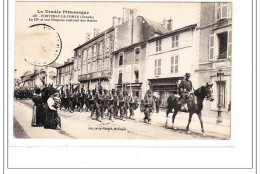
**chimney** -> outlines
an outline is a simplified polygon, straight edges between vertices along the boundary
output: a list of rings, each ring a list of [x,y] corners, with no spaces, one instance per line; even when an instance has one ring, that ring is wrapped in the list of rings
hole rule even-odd
[[[67,60],[68,64],[70,61],[69,57]]]
[[[167,28],[167,23],[168,23],[166,19],[164,18],[163,22],[162,23],[164,28]]]
[[[119,18],[115,16],[114,15],[113,20],[112,26],[115,27],[119,25],[118,22],[119,24]]]
[[[173,20],[171,18],[168,20],[167,29],[170,31],[172,31],[173,27]]]
[[[94,37],[96,37],[99,33],[100,29],[95,28],[94,31]]]
[[[64,61],[64,65],[68,62]]]
[[[137,16],[137,9],[129,9],[129,19],[132,20],[136,18]]]
[[[126,8],[123,8],[123,23],[128,22],[129,21],[130,9]]]
[[[91,33],[86,33],[86,41],[89,41],[90,39]]]
[[[118,18],[118,25],[122,25],[123,21],[123,18]]]

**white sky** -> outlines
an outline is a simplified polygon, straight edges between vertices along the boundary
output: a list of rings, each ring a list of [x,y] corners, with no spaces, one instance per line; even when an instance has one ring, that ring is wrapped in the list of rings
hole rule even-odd
[[[161,23],[164,18],[168,19],[171,17],[173,20],[173,27],[178,28],[192,24],[197,23],[198,11],[199,3],[151,3],[121,2],[16,2],[16,8],[15,35],[21,34],[27,31],[27,29],[30,25],[37,24],[37,22],[27,20],[38,10],[56,10],[89,11],[89,15],[94,16],[98,22],[94,23],[57,22],[43,22],[56,29],[56,31],[60,34],[63,44],[61,53],[57,61],[59,63],[63,63],[68,58],[73,57],[73,49],[77,47],[80,44],[84,43],[86,38],[86,33],[91,33],[91,39],[93,36],[93,32],[94,28],[99,28],[101,32],[112,25],[112,16],[123,17],[123,7],[132,8],[137,8],[138,14],[160,23]],[[16,38],[15,43],[15,68],[17,71],[15,74],[15,78],[19,78],[25,71],[34,69],[31,65],[24,61],[22,51],[18,47],[20,40]]]

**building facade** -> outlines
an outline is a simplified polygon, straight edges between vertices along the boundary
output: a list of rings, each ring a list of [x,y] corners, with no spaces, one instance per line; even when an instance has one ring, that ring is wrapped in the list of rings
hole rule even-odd
[[[114,17],[112,26],[106,30],[100,33],[96,28],[94,31],[94,38],[88,40],[83,44],[74,49],[74,69],[73,73],[75,78],[77,78],[74,83],[79,82],[81,89],[90,90],[94,89],[101,85],[104,88],[110,90],[113,88],[115,88],[118,81],[118,73],[117,64],[113,52],[118,50],[129,46],[146,40],[154,36],[160,35],[169,31],[168,29],[163,27],[163,25],[145,18],[141,16],[137,16],[135,10],[128,9],[124,8],[124,18]]]
[[[197,46],[196,43],[197,32],[196,29],[196,23],[182,28],[180,28],[166,34],[152,38],[148,42],[148,55],[146,63],[146,76],[150,90],[158,94],[160,98],[162,107],[166,107],[168,98],[171,93],[178,93],[178,85],[180,82],[180,80],[184,78],[185,73],[191,73],[191,80],[196,87],[197,79],[194,73],[197,65],[197,58],[194,54]]]
[[[118,50],[114,52],[114,64],[113,64],[115,84],[114,83],[115,88],[121,91],[125,91],[129,94],[130,92],[134,92],[136,96],[140,99],[144,96],[146,88],[145,86],[146,84],[145,72],[146,68],[145,64],[146,60],[146,42],[143,41]]]
[[[73,59],[71,58],[72,59],[67,59],[67,61],[62,65],[58,67],[57,68],[57,74],[56,83],[59,89],[61,89],[65,91],[66,89],[70,89],[69,90],[73,88],[72,83],[72,75],[74,63]]]
[[[232,3],[226,3],[201,3],[200,16],[198,31],[200,35],[199,46],[199,68],[195,71],[199,73],[199,85],[204,85],[208,82],[213,84],[213,89],[215,98],[214,102],[205,102],[203,112],[211,114],[216,113],[219,103],[223,111],[223,114],[227,116],[230,115],[231,101],[231,83],[232,51]],[[224,74],[220,82],[217,74],[220,69]]]

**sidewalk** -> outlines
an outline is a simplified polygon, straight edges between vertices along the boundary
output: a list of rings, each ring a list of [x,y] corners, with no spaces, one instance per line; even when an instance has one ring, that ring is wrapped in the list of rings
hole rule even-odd
[[[223,122],[219,124],[216,124],[216,118],[212,117],[203,117],[203,114],[202,117],[204,129],[204,130],[207,136],[218,137],[216,138],[225,139],[230,139],[230,126],[231,124],[230,119],[227,119],[223,118]],[[177,130],[176,131],[181,133],[185,132],[188,123],[189,113],[179,112],[178,113],[175,118],[174,125]],[[166,120],[166,110],[161,109],[158,113],[153,113],[152,118],[151,116],[152,122],[152,124],[155,124],[159,126],[165,126]],[[192,133],[202,134],[201,133],[201,127],[200,122],[198,116],[194,114],[191,121],[189,128]],[[140,112],[139,108],[138,110],[135,111],[136,118],[141,119],[145,118],[144,117],[144,113]],[[167,128],[171,129],[172,125],[172,117],[173,113],[168,114],[168,124]]]

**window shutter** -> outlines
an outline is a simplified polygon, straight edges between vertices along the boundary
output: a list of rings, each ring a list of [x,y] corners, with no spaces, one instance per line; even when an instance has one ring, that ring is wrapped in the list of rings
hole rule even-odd
[[[155,60],[155,69],[154,70],[156,76],[157,74],[157,60]]]
[[[228,18],[232,18],[232,3],[228,3]]]
[[[159,40],[159,51],[161,51],[161,48],[162,40]]]
[[[172,36],[172,48],[176,47],[175,46],[175,36]]]
[[[162,74],[161,73],[161,59],[158,59],[158,75]]]
[[[171,69],[170,72],[173,73],[174,73],[174,57],[175,56],[171,57],[171,67],[170,65]]]
[[[179,35],[176,35],[176,47],[178,47],[179,43]]]
[[[176,56],[175,59],[175,73],[178,73],[178,56]]]
[[[209,38],[209,61],[212,61],[214,58],[214,35],[211,35]]]
[[[232,56],[232,31],[229,31],[228,34],[228,38],[227,51],[227,56],[228,58]]]
[[[223,4],[225,5],[222,5],[221,9],[222,13],[221,12],[222,16],[221,18],[224,19],[222,18],[227,18],[228,8],[227,9],[227,4]]]

